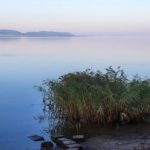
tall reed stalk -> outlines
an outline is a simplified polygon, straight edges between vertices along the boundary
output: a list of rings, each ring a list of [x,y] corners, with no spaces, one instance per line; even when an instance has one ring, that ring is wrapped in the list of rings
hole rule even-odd
[[[45,81],[39,89],[43,92],[45,108],[49,111],[50,116],[64,123],[68,123],[75,124],[73,123],[86,124],[99,124],[103,125],[108,124],[120,123],[127,122],[125,123],[138,122],[150,122],[150,79],[143,80],[136,76],[132,80],[128,80],[124,72],[118,67],[116,71],[111,67],[107,68],[105,73],[99,72],[101,71],[94,72],[88,69],[86,71],[70,73],[62,76],[57,80],[51,80]]]

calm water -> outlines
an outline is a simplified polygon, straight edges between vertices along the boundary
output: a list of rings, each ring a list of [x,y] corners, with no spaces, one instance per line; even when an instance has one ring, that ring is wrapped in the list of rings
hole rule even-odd
[[[93,70],[100,69],[102,70],[111,65],[115,67],[117,66],[121,66],[129,76],[130,78],[137,73],[144,78],[146,77],[150,77],[150,37],[85,37],[79,38],[62,38],[38,39],[40,38],[32,39],[28,39],[24,38],[20,39],[0,39],[0,150],[34,150],[40,145],[29,140],[26,136],[33,134],[39,134],[44,135],[43,129],[46,125],[46,123],[40,124],[33,118],[42,113],[42,98],[39,92],[33,86],[41,84],[44,79],[54,79],[63,74],[72,71],[76,71],[83,70],[87,68],[92,68]]]

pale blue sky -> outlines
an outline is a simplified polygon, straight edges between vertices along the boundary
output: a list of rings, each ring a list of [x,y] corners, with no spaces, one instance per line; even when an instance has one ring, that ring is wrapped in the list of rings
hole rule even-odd
[[[150,0],[0,0],[0,28],[16,29],[21,31],[42,30],[48,30],[78,32],[138,32],[150,32]]]

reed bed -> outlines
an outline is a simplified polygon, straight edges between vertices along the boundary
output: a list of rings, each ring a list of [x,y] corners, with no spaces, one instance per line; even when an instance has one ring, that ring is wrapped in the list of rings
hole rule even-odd
[[[95,124],[100,125],[121,123],[125,123],[150,122],[150,80],[148,79],[143,80],[136,76],[131,80],[128,80],[123,70],[121,70],[119,66],[116,70],[109,66],[104,73],[100,71],[94,72],[92,70],[88,69],[82,72],[76,72],[67,74],[62,76],[57,80],[50,80],[44,81],[43,85],[39,87],[39,90],[43,92],[43,101],[45,105],[45,110],[49,112],[50,116],[58,120],[63,122],[72,124],[77,123],[85,125],[90,124]]]

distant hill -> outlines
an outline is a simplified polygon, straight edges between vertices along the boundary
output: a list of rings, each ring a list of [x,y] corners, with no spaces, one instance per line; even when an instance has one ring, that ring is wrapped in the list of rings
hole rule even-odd
[[[22,33],[15,30],[0,30],[0,37],[21,37],[22,35]]]
[[[68,36],[66,37],[71,36],[72,36],[74,35],[68,32],[52,32],[44,31],[40,31],[38,32],[28,32],[23,34],[24,36],[29,37],[52,37],[50,36],[55,37],[61,37],[59,36],[63,37],[61,36],[65,37]]]
[[[71,33],[67,32],[61,32],[47,31],[32,32],[30,32],[22,33],[18,31],[14,30],[0,30],[0,37],[69,37],[76,36]]]

